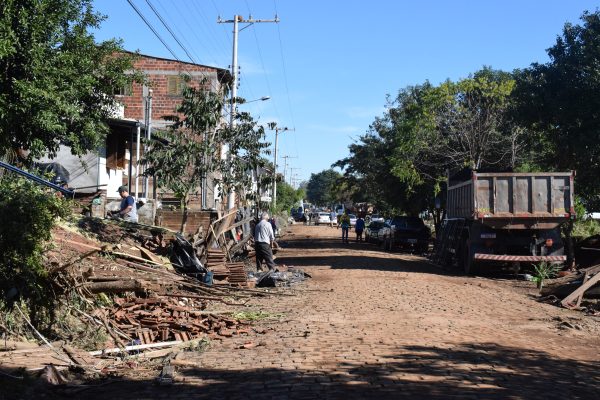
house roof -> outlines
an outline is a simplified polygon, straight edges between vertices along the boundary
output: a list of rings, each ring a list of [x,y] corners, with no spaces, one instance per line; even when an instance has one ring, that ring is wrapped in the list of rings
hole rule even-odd
[[[182,61],[174,59],[162,57],[154,56],[132,51],[124,50],[121,52],[127,53],[133,55],[149,58],[177,63],[181,64],[208,68],[216,70],[219,80],[223,82],[231,82],[233,78],[232,79],[231,73],[228,69],[207,65],[190,62]]]

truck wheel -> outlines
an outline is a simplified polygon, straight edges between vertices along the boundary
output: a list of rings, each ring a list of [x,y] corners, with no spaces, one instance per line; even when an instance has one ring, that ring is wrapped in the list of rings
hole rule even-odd
[[[475,261],[471,255],[470,246],[465,243],[462,248],[462,252],[460,260],[464,271],[466,275],[475,275],[477,272],[477,265]]]

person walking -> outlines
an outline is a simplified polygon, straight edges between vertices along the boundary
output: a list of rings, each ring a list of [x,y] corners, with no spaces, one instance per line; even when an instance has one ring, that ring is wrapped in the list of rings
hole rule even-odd
[[[334,224],[338,225],[337,224],[337,214],[333,209],[330,213],[330,227],[334,228]]]
[[[342,240],[344,243],[348,243],[348,236],[350,225],[350,218],[347,213],[347,211],[344,211],[344,212],[340,218],[339,222],[341,226],[342,232]]]
[[[365,221],[360,215],[356,221],[355,225],[356,241],[358,242],[362,242],[363,241],[363,237],[362,237],[365,226]]]
[[[273,255],[271,247],[273,244],[275,239],[273,229],[269,219],[269,214],[265,211],[261,217],[261,221],[256,225],[254,234],[256,257],[256,263],[257,271],[262,271],[262,261],[265,261],[269,270],[272,271],[276,269],[276,265],[273,259]]]

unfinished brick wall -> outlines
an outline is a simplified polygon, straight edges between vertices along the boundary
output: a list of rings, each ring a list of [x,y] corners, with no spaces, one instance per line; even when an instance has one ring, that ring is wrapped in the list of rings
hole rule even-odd
[[[207,78],[207,88],[214,91],[216,88],[220,88],[224,80],[228,79],[228,71],[223,69],[142,55],[135,63],[135,67],[143,71],[147,80],[146,86],[135,83],[128,94],[116,97],[125,107],[124,114],[125,118],[143,121],[145,105],[144,99],[148,88],[153,89],[152,118],[153,122],[160,122],[165,116],[175,114],[175,110],[182,99],[180,93],[183,82],[179,75],[183,73],[191,76],[191,80],[188,85],[198,87],[203,78]]]

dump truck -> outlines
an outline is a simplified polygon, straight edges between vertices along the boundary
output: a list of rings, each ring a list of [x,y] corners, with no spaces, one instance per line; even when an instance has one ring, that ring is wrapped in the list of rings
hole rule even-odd
[[[574,172],[525,173],[469,171],[448,179],[446,206],[446,218],[443,223],[434,254],[438,262],[456,262],[468,275],[502,264],[517,270],[524,264],[532,264],[545,261],[551,263],[565,263],[567,259],[560,229],[561,225],[575,217],[573,196],[574,190]]]

